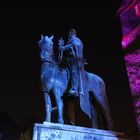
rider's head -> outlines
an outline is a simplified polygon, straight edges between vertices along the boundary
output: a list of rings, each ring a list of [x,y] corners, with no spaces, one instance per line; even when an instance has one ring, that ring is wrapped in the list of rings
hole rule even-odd
[[[68,34],[68,38],[71,39],[73,37],[71,36],[76,36],[76,31],[73,27],[72,30],[71,28]]]

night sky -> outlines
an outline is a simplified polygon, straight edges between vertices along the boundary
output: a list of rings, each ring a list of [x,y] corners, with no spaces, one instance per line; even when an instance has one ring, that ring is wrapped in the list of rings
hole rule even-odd
[[[118,18],[116,15],[117,8],[119,7],[119,2],[114,3],[112,2],[108,7],[108,3],[102,7],[94,5],[88,8],[81,7],[49,8],[49,6],[44,7],[12,8],[1,8],[0,11],[0,110],[6,112],[16,123],[21,124],[24,119],[34,119],[38,122],[43,121],[44,113],[44,99],[40,87],[40,63],[39,50],[37,43],[40,38],[41,33],[49,36],[54,35],[54,46],[57,46],[58,40],[61,36],[67,41],[67,34],[70,28],[75,28],[79,37],[83,41],[84,47],[84,55],[87,60],[88,64],[85,69],[91,72],[99,75],[104,79],[106,86],[107,94],[115,127],[117,131],[123,131],[130,134],[135,130],[136,126],[129,87],[128,81],[125,68],[125,64],[123,58],[123,53],[121,47],[121,31]]]

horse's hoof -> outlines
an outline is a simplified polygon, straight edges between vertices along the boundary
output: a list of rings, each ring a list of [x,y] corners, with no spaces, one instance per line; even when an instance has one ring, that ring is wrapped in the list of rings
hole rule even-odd
[[[64,124],[64,121],[63,120],[59,120],[58,123],[63,124]]]

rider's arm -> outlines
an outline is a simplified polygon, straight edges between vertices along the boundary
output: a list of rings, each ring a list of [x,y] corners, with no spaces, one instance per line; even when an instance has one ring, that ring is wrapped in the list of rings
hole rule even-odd
[[[73,44],[69,44],[64,46],[59,46],[60,50],[61,50],[65,51],[70,49],[74,47],[74,45]]]
[[[69,44],[65,46],[65,50],[68,50],[74,47],[74,45],[73,44]]]

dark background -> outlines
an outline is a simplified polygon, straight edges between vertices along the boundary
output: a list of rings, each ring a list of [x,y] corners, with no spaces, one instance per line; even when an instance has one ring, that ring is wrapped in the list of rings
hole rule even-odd
[[[44,6],[36,5],[36,7],[31,6],[10,8],[13,7],[0,8],[0,110],[6,112],[17,124],[22,125],[23,122],[28,120],[39,122],[43,121],[45,112],[44,107],[44,99],[40,87],[40,63],[39,50],[37,43],[40,38],[41,33],[49,36],[54,35],[54,46],[57,46],[58,39],[62,36],[66,40],[69,29],[74,27],[76,29],[78,37],[83,41],[84,47],[84,55],[88,62],[86,69],[91,72],[97,74],[103,78],[106,84],[107,95],[111,109],[112,118],[113,118],[116,131],[121,131],[132,135],[136,131],[136,126],[132,104],[132,101],[123,57],[123,52],[121,48],[121,32],[119,20],[116,14],[118,7],[119,9],[120,2],[107,2],[96,4],[94,3],[88,7],[84,6],[79,7],[79,3],[74,5],[68,3],[66,7],[56,7],[57,4],[51,8],[49,4]]]

